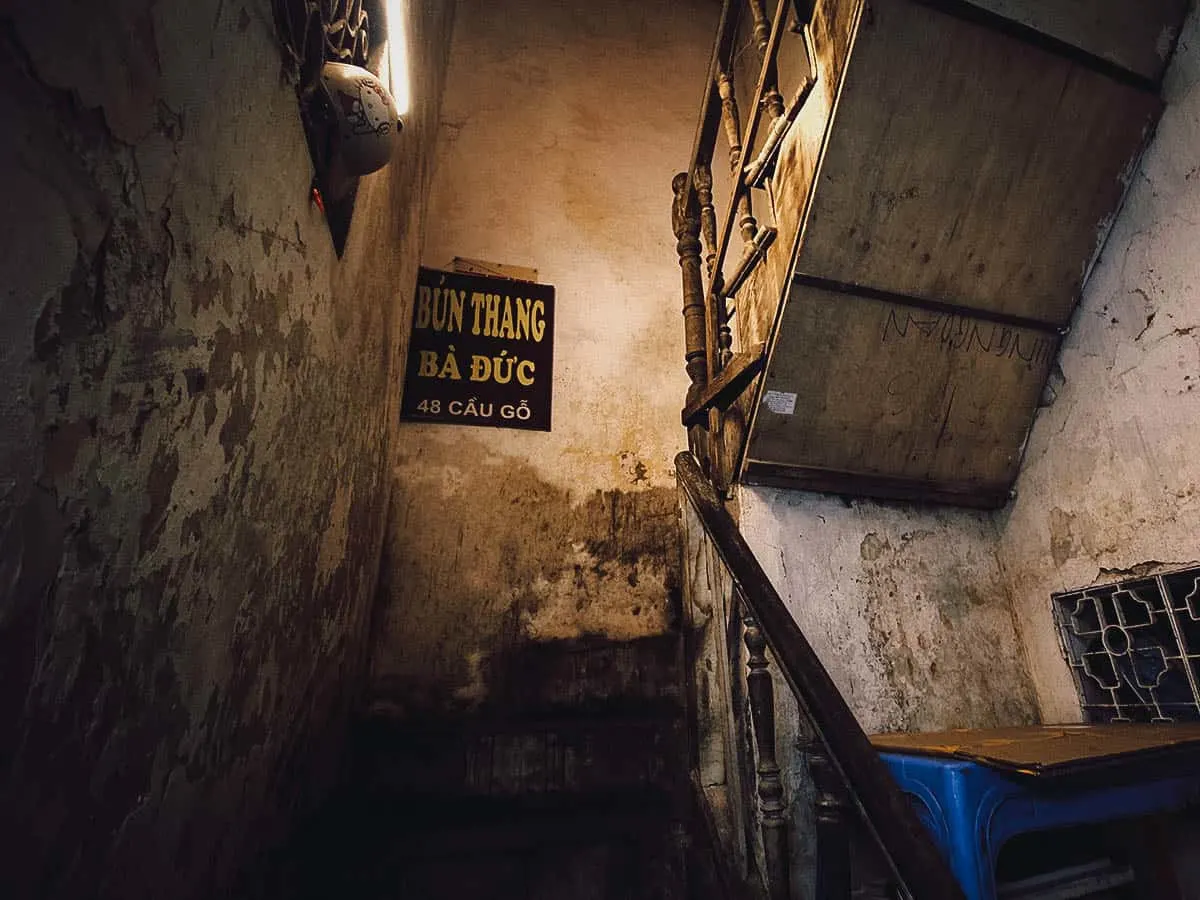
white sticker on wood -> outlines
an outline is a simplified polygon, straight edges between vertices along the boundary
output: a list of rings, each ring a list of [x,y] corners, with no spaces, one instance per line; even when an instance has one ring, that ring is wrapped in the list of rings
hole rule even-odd
[[[767,390],[764,395],[763,404],[772,412],[781,415],[790,415],[794,413],[797,397],[797,393]]]

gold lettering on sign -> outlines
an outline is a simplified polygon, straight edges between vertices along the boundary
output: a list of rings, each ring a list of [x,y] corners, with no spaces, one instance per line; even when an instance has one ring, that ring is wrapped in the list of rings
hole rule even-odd
[[[482,292],[473,292],[470,297],[471,317],[471,333],[476,336],[493,337],[541,342],[546,330],[544,301],[496,294],[486,294]],[[465,291],[461,293],[465,303]],[[417,315],[420,322],[420,307]],[[459,320],[461,326],[461,313]]]
[[[431,329],[437,332],[446,331],[452,333],[461,331],[466,297],[466,292],[445,288],[433,288],[421,285],[418,289],[416,320],[414,325],[416,329]]]

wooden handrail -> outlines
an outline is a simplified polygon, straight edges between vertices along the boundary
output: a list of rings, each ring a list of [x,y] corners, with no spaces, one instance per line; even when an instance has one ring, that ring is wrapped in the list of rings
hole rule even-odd
[[[756,235],[728,282],[724,289],[725,294],[728,298],[735,296],[756,266],[763,257],[777,236],[777,229],[769,226],[758,230]]]
[[[806,27],[802,32],[806,54],[809,64],[809,72],[788,104],[785,112],[772,123],[771,130],[757,158],[744,167],[743,179],[748,186],[761,188],[767,176],[773,170],[774,162],[780,150],[783,138],[815,87],[819,76],[816,66],[816,56],[809,31]]]
[[[698,165],[709,167],[721,121],[721,99],[718,88],[718,75],[731,56],[740,19],[741,3],[737,0],[724,0],[716,40],[710,60],[707,79],[701,105],[701,113],[693,143],[688,172],[687,190],[694,190],[695,171]]]
[[[913,900],[964,900],[963,891],[908,800],[900,790],[816,654],[777,593],[729,513],[691,455],[685,452],[675,457],[677,480],[687,495],[741,597],[762,632],[783,675],[828,752],[830,765],[845,785],[849,798],[878,842],[903,891]]]
[[[687,404],[681,414],[681,421],[686,429],[702,424],[710,407],[723,411],[736,400],[755,376],[762,370],[765,359],[765,350],[761,344],[750,351],[734,354],[718,376],[707,383],[694,399]]]

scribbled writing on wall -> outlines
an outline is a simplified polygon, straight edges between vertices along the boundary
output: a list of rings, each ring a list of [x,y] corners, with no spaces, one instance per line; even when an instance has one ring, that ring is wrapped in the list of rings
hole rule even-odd
[[[1018,360],[1030,368],[1045,364],[1052,359],[1057,349],[1057,338],[1025,329],[976,319],[961,314],[904,311],[891,308],[888,313],[882,332],[882,341],[901,339],[917,339],[937,344],[946,352],[981,353],[1005,359]]]

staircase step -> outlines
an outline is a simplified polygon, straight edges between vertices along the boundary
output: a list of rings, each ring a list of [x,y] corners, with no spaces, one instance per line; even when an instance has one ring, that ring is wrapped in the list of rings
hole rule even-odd
[[[686,890],[680,867],[671,863],[669,849],[629,837],[599,841],[584,841],[521,852],[477,852],[450,858],[403,859],[392,872],[385,869],[376,873],[379,887],[371,897],[410,900],[580,900],[685,900]]]
[[[682,722],[671,710],[657,710],[641,715],[571,717],[518,721],[467,720],[442,728],[426,723],[418,726],[376,719],[362,723],[358,744],[358,772],[375,787],[409,795],[468,796],[514,796],[565,793],[599,793],[637,787],[669,789],[677,779],[684,752]]]
[[[305,879],[306,897],[353,896],[361,900],[453,898],[457,900],[551,900],[686,900],[684,828],[676,822],[674,803],[660,795],[626,795],[590,798],[474,799],[455,801],[357,792],[321,815],[322,823],[342,822],[344,827],[327,830],[309,846],[313,874]]]
[[[310,862],[301,878],[305,897],[354,896],[360,900],[502,900],[687,900],[687,758],[679,634],[621,642],[592,639],[531,644],[499,652],[481,666],[487,696],[465,709],[424,697],[411,685],[381,682],[353,729],[350,779],[337,799],[317,817],[300,854]]]
[[[381,677],[373,684],[369,707],[371,713],[401,719],[439,718],[455,715],[501,718],[535,717],[609,708],[614,705],[663,704],[681,706],[683,702],[680,635],[670,633],[624,641],[595,638],[530,642],[499,649],[480,663],[479,682],[486,687],[485,696],[468,709],[451,710],[447,701],[422,700],[422,688],[405,679]]]

